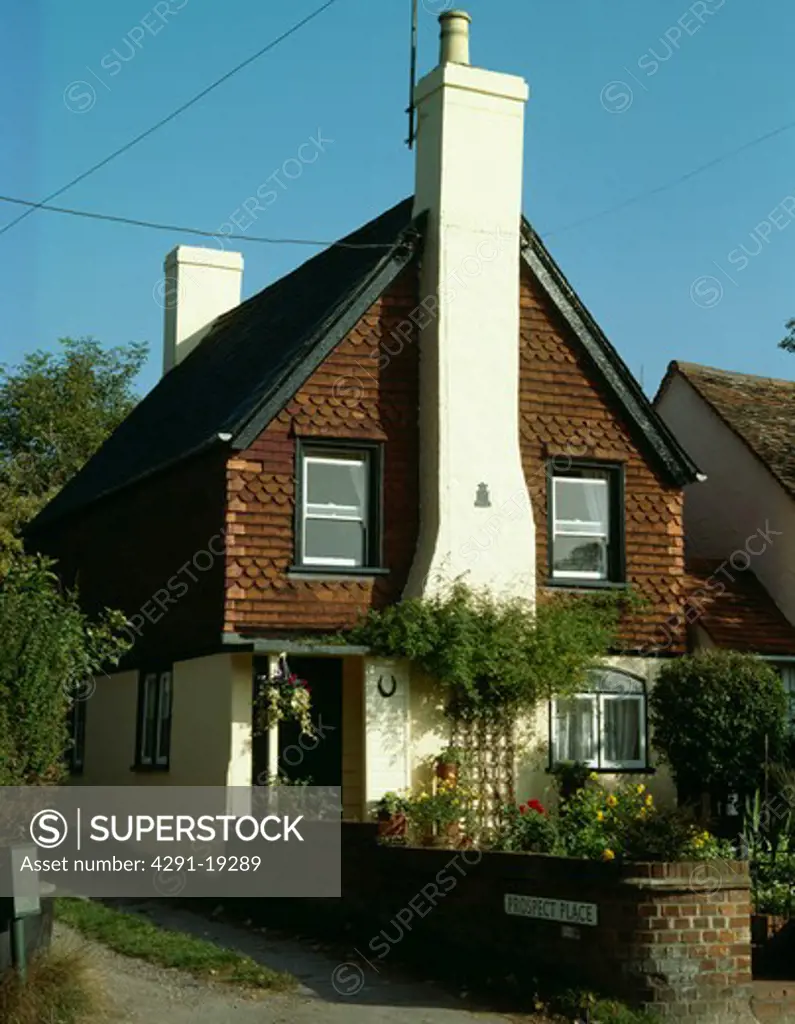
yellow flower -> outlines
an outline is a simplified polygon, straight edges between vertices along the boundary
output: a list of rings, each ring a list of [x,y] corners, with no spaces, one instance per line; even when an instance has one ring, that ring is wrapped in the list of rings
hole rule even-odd
[[[615,859],[615,853],[610,849],[608,848],[603,851],[602,855],[602,859],[606,861],[611,861]]]
[[[636,787],[636,791],[639,796],[645,792],[645,785],[641,783]]]
[[[595,772],[590,772],[589,777],[590,781],[598,781],[599,775]]]
[[[647,811],[645,807],[644,807],[642,808],[641,808],[637,815],[637,818],[642,820],[646,818],[647,816]]]
[[[604,821],[604,812],[600,810],[600,811],[597,812],[597,821],[602,822]]]
[[[612,794],[607,797],[606,802],[607,806],[612,808],[617,805],[617,801],[616,797]]]
[[[419,799],[421,801],[425,801],[429,799],[429,794],[424,791],[420,794]]]
[[[647,807],[651,807],[653,804],[653,799],[652,794],[648,794],[645,799],[645,803]]]

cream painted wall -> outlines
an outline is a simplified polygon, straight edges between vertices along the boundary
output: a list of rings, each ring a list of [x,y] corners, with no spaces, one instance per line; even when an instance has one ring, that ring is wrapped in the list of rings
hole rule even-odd
[[[657,410],[708,479],[704,482],[690,485],[685,492],[685,534],[688,554],[725,560],[735,554],[736,568],[748,567],[755,574],[790,622],[795,623],[795,503],[762,464],[712,410],[687,381],[675,374],[657,405]],[[767,544],[761,535],[769,530],[776,531]],[[726,571],[733,573],[732,565],[726,565]]]
[[[164,374],[188,355],[207,334],[214,320],[240,303],[242,286],[243,258],[240,253],[190,246],[178,246],[165,257],[163,295],[164,317],[164,337],[163,370]]]
[[[79,782],[85,785],[106,785],[249,786],[251,782],[251,731],[252,659],[250,654],[221,654],[174,664],[170,771],[130,771],[135,759],[138,683],[138,672],[118,673],[100,681],[87,706],[85,768]]]
[[[517,800],[522,801],[535,798],[545,803],[556,803],[556,790],[555,781],[548,770],[549,748],[549,702],[544,702],[538,707],[534,716],[517,726],[517,750],[525,752],[517,757],[516,773],[517,781]],[[653,746],[653,735],[649,735],[650,762],[655,771],[653,775],[639,776],[639,780],[644,782],[658,804],[671,805],[676,803],[675,787],[668,768],[658,763]],[[605,659],[606,664],[645,680],[648,695],[652,691],[662,663],[659,659],[636,657],[610,657]],[[599,776],[608,785],[614,785],[630,776],[617,774]]]
[[[418,84],[415,96],[418,114],[415,214],[429,213],[420,291],[425,302],[421,325],[420,429],[423,439],[420,467],[421,521],[417,552],[406,592],[412,596],[439,590],[446,582],[466,572],[468,583],[533,598],[535,585],[535,529],[519,448],[519,281],[524,109],[529,91],[523,79],[450,62],[436,68]]]
[[[138,687],[138,672],[123,672],[98,679],[95,691],[86,704],[86,736],[83,774],[73,777],[72,784],[117,786],[138,784],[138,778],[130,769],[134,762],[136,734]]]

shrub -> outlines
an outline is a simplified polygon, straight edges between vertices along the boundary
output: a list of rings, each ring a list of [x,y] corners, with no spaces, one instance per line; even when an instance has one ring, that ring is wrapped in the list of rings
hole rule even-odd
[[[746,795],[760,784],[766,758],[777,760],[783,753],[786,731],[786,697],[780,678],[772,668],[756,657],[726,650],[709,650],[669,661],[663,667],[650,697],[650,709],[655,745],[661,756],[670,766],[682,796],[689,800],[706,790],[724,801],[731,791]]]
[[[99,999],[84,956],[78,951],[61,952],[51,951],[39,954],[29,963],[27,983],[23,985],[15,971],[9,969],[0,976],[0,1021],[10,1024],[75,1024],[97,1011]]]
[[[525,804],[507,806],[503,809],[502,824],[495,832],[491,845],[494,850],[508,852],[552,853],[558,845],[558,832],[555,820],[537,800],[532,800]]]
[[[593,774],[586,785],[561,806],[559,829],[562,849],[570,856],[606,860],[650,860],[663,861],[702,860],[718,858],[734,859],[734,852],[730,845],[701,830],[684,813],[674,810],[659,810],[643,783],[626,783],[610,793]]]

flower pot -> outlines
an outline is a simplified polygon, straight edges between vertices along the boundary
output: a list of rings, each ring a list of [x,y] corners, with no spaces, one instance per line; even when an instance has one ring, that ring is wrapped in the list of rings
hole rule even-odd
[[[401,813],[392,814],[384,813],[378,816],[378,834],[380,837],[399,838],[405,838],[407,830],[407,820],[405,814]]]
[[[435,772],[437,779],[455,785],[457,781],[458,769],[458,765],[453,762],[447,762],[437,761],[435,768]]]

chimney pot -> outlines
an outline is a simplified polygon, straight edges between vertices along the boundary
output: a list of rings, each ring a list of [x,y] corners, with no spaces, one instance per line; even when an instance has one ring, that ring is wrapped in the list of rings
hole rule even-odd
[[[441,41],[440,64],[454,63],[465,65],[470,65],[469,28],[472,18],[467,12],[460,10],[452,10],[439,16],[441,27]]]

